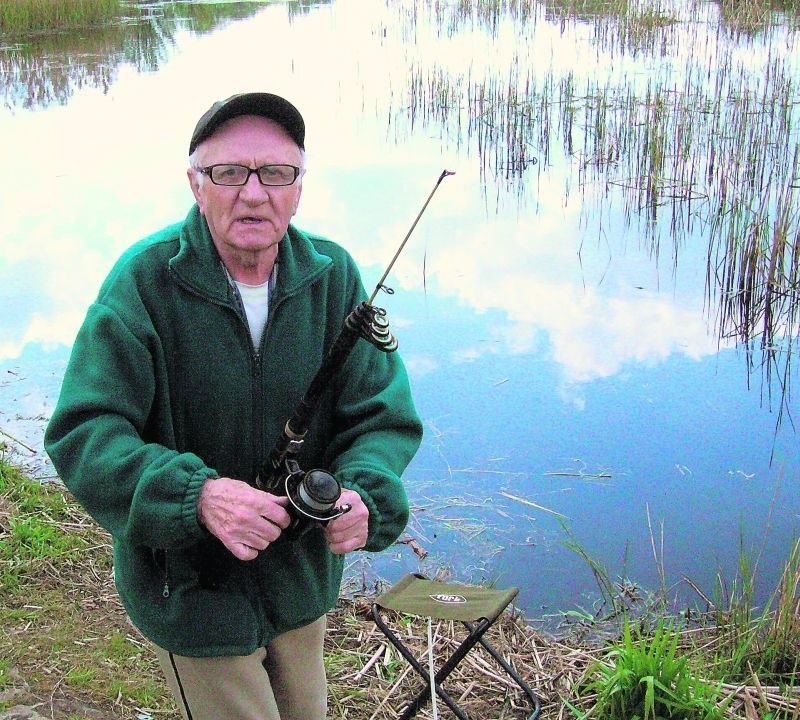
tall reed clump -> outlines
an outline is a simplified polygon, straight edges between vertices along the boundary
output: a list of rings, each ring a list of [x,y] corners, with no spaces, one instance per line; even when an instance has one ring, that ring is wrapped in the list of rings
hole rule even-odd
[[[720,688],[702,680],[689,656],[679,648],[679,633],[660,622],[653,631],[634,630],[626,621],[621,639],[594,665],[594,676],[584,690],[597,696],[592,711],[578,715],[582,718],[590,715],[597,720],[720,720],[724,717],[724,708],[717,702]]]
[[[755,675],[763,682],[779,685],[795,685],[800,679],[800,597],[797,592],[800,587],[800,540],[796,540],[791,551],[776,589],[764,608],[756,610],[753,605],[753,574],[745,570],[741,582],[728,588],[719,581],[717,602],[713,606],[714,625],[716,633],[713,649],[716,667],[722,668],[725,681],[746,681]]]
[[[481,27],[472,8],[484,7],[485,38],[498,50],[491,63],[471,62],[466,72],[445,53],[422,57],[409,78],[429,78],[430,97],[412,104],[414,124],[435,120],[460,145],[476,145],[482,178],[496,183],[498,202],[502,185],[526,203],[536,197],[535,180],[565,165],[564,204],[572,203],[577,181],[581,226],[605,234],[605,218],[617,215],[635,227],[637,240],[658,260],[664,253],[663,241],[668,239],[673,268],[680,255],[699,241],[706,244],[708,315],[715,319],[719,341],[744,347],[749,373],[761,370],[763,388],[777,407],[776,429],[788,415],[800,316],[800,177],[798,85],[792,62],[800,25],[800,3],[795,0],[719,0],[709,3],[687,3],[668,0],[506,0],[447,3],[430,0],[413,4],[416,18],[430,5],[432,21],[447,22],[439,33],[448,39]],[[539,49],[539,38],[580,28],[580,38],[589,27],[600,71],[568,64],[564,57],[548,64]],[[758,53],[751,52],[740,27],[758,28]],[[640,70],[631,74],[625,62],[635,60]],[[414,26],[403,33],[413,43]],[[685,48],[705,49],[687,55]]]
[[[22,33],[40,31],[53,31],[94,25],[107,22],[119,16],[122,10],[120,0],[4,0],[0,5],[0,33]]]
[[[800,596],[798,592],[800,585],[800,539],[795,544],[789,559],[784,569],[777,592],[774,612],[767,628],[765,647],[761,657],[762,667],[773,675],[782,679],[791,678],[792,683],[796,684],[800,671]]]

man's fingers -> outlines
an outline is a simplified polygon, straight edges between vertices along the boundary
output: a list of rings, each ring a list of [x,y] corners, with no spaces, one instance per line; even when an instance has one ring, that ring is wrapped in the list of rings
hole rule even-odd
[[[259,512],[262,518],[267,521],[276,525],[281,529],[285,529],[290,524],[291,520],[287,510],[285,509],[289,501],[287,496],[276,496],[265,492],[265,500],[260,506]]]
[[[243,543],[236,542],[226,546],[231,553],[240,560],[247,561],[255,559],[258,555],[259,551],[250,546]]]
[[[241,481],[225,478],[207,480],[201,491],[198,507],[198,519],[208,530],[226,543],[246,541],[246,534],[251,530],[264,535],[266,540],[275,541],[283,528],[287,528],[291,520],[285,506],[288,500],[256,489]]]
[[[332,553],[336,555],[342,555],[362,549],[364,546],[366,541],[366,537],[356,536],[358,537],[350,537],[340,541],[331,541],[329,538],[329,548]]]
[[[340,502],[351,505],[351,509],[346,513],[332,520],[325,528],[325,535],[332,553],[342,555],[363,548],[368,538],[368,528],[369,512],[360,495],[353,490],[345,489],[341,493]]]

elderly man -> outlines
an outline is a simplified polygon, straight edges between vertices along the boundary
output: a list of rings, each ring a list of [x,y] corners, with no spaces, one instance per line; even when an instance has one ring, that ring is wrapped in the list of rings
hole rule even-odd
[[[297,537],[284,532],[293,520],[286,496],[258,489],[257,480],[269,452],[343,326],[345,317],[366,297],[355,263],[341,246],[289,224],[297,210],[305,173],[304,120],[286,99],[267,93],[248,93],[215,103],[199,120],[190,141],[189,182],[196,201],[185,220],[134,244],[118,261],[101,288],[76,339],[59,400],[46,432],[46,447],[61,477],[77,498],[113,536],[116,584],[132,622],[152,641],[183,716],[188,720],[320,720],[326,716],[326,684],[322,652],[326,613],[338,599],[344,554],[357,549],[381,551],[397,539],[408,519],[408,503],[399,477],[418,447],[422,433],[401,359],[359,341],[321,398],[299,457],[303,467],[328,469],[342,486],[340,500],[350,511]]]

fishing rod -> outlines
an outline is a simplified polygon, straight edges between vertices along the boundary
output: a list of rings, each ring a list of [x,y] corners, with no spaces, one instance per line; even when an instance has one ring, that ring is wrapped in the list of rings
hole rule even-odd
[[[318,468],[304,473],[297,461],[305,436],[323,393],[343,365],[359,338],[363,338],[379,350],[387,353],[395,351],[398,345],[396,338],[391,333],[385,310],[372,305],[380,289],[389,291],[384,283],[436,191],[444,178],[455,173],[444,169],[368,300],[363,301],[346,318],[341,332],[331,347],[292,416],[288,420],[255,481],[256,487],[277,495],[285,495],[289,498],[292,523],[283,536],[297,537],[316,525],[323,524],[349,511],[350,505],[336,505],[341,494],[341,485],[332,474]]]

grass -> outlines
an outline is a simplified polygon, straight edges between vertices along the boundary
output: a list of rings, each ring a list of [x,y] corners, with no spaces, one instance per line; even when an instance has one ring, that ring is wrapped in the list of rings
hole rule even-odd
[[[726,718],[793,720],[800,718],[800,695],[796,690],[800,637],[797,590],[800,579],[800,544],[794,547],[770,606],[758,614],[752,607],[753,570],[745,562],[744,581],[720,585],[708,611],[691,623],[665,613],[665,605],[649,594],[634,592],[631,582],[614,582],[572,536],[572,547],[590,564],[614,611],[600,616],[587,612],[566,612],[559,636],[543,632],[515,611],[508,612],[490,629],[489,639],[543,698],[542,720],[594,717],[603,720]],[[0,456],[0,711],[15,705],[38,705],[40,713],[57,720],[132,720],[142,718],[177,720],[177,713],[148,642],[129,623],[113,588],[109,539],[58,484],[32,482]],[[372,622],[370,615],[372,592],[350,586],[329,618],[326,652],[331,717],[355,720],[389,720],[409,695],[419,690],[419,682]],[[526,698],[498,673],[492,659],[481,650],[471,653],[446,682],[469,716],[487,719],[522,717]],[[420,659],[429,647],[425,621],[395,614],[391,619]],[[450,654],[461,635],[460,624],[440,622],[432,630],[436,658]],[[431,717],[426,707],[418,717]]]
[[[679,650],[680,634],[659,621],[653,630],[632,629],[630,623],[625,622],[621,640],[614,643],[603,660],[597,662],[593,669],[596,673],[584,690],[597,695],[591,714],[598,720],[653,720],[662,719],[689,720],[722,720],[725,715],[725,703],[719,704],[721,689],[703,681],[699,675],[699,656],[694,667],[689,656]]]
[[[55,31],[86,27],[109,22],[121,14],[122,6],[119,0],[4,0],[0,5],[0,33],[26,33],[34,31]]]
[[[171,699],[156,680],[157,666],[146,644],[128,622],[112,586],[110,546],[106,535],[80,510],[61,487],[53,484],[42,485],[23,476],[18,470],[4,462],[0,464],[0,658],[0,694],[9,697],[5,706],[51,698],[61,718],[87,717],[107,717],[106,710],[122,716],[126,708],[143,707],[161,709],[171,706]]]
[[[159,19],[145,19],[141,27],[144,32],[155,30],[162,33],[168,30],[168,26],[162,18],[170,18],[188,23],[196,33],[214,30],[222,18],[247,17],[257,9],[245,3],[231,3],[229,7],[221,9],[213,4],[184,2],[176,3],[166,0],[160,3],[148,3],[140,0],[31,0],[3,0],[0,4],[0,34],[19,36],[31,34],[53,34],[111,25],[119,25],[121,20],[149,18],[154,6],[160,5],[154,17]]]
[[[590,565],[603,595],[602,609],[610,605],[614,612],[582,616],[579,623],[595,631],[621,617],[621,632],[614,630],[602,656],[591,665],[578,689],[578,697],[592,699],[582,712],[565,700],[579,718],[591,717],[600,720],[721,720],[728,717],[743,717],[749,720],[797,720],[800,716],[800,542],[796,540],[787,558],[779,584],[764,607],[754,607],[758,558],[754,560],[741,547],[739,573],[729,582],[719,575],[713,601],[687,578],[706,606],[706,611],[678,613],[669,609],[663,568],[658,569],[663,584],[658,594],[637,596],[641,602],[630,603],[631,595],[620,592],[613,599],[615,584],[602,564],[594,560],[570,533],[567,545]],[[655,562],[663,562],[663,537],[660,555],[650,526]]]
[[[716,650],[717,662],[724,662],[729,678],[736,680],[756,674],[767,683],[794,683],[800,676],[800,597],[797,592],[800,581],[800,540],[791,549],[778,586],[766,606],[759,612],[754,611],[753,600],[755,580],[747,563],[741,562],[740,580],[729,587],[719,579],[714,601],[711,605],[717,634]]]

